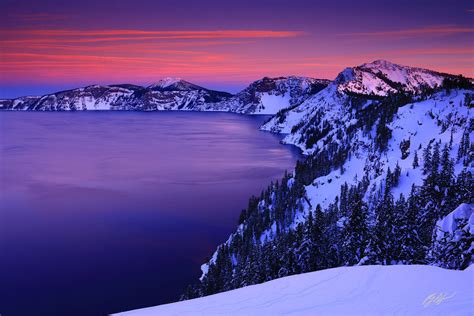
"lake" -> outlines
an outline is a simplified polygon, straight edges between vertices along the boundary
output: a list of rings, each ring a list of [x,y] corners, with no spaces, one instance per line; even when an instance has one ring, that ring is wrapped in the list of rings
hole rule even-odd
[[[101,315],[176,301],[187,285],[200,277],[200,267],[237,226],[238,216],[252,194],[258,195],[272,180],[281,178],[285,170],[291,170],[300,156],[295,148],[279,144],[280,136],[259,131],[258,127],[267,117],[223,113],[169,112],[0,112],[0,315]]]

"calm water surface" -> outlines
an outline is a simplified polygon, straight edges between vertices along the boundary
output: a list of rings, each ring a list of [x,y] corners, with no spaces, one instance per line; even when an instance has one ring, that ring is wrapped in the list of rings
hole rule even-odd
[[[126,112],[36,113],[0,112],[0,315],[100,315],[175,301],[187,284],[200,277],[199,267],[218,245],[235,229],[239,213],[246,205],[250,195],[259,193],[271,180],[280,178],[286,169],[292,169],[299,154],[294,149],[280,145],[278,136],[257,131],[264,118],[219,113],[159,112],[152,113]]]

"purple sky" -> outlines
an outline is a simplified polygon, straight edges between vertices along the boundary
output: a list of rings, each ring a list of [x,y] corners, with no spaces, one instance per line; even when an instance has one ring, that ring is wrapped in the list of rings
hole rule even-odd
[[[244,87],[250,82],[264,76],[300,75],[332,79],[344,68],[379,59],[385,59],[402,64],[424,67],[474,77],[474,4],[470,1],[282,1],[278,0],[266,1],[121,1],[44,1],[0,0],[0,97],[13,97],[29,94],[40,94],[88,84],[131,83],[146,85],[167,76],[176,76],[208,87],[234,92]]]

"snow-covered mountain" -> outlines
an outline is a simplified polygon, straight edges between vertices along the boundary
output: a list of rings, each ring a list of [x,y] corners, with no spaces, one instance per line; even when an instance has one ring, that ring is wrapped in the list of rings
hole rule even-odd
[[[184,110],[201,111],[207,109],[207,104],[224,100],[232,96],[230,93],[216,91],[207,89],[177,78],[166,78],[151,85],[146,88],[136,92],[129,97],[120,100],[119,109],[135,109],[148,111],[161,110]]]
[[[216,251],[209,262],[202,266],[203,274],[198,284],[190,287],[183,298],[192,298],[262,282],[289,275],[347,265],[382,264],[406,264],[423,263],[462,269],[472,263],[472,234],[463,223],[453,235],[462,237],[444,239],[441,243],[434,239],[436,223],[463,203],[474,205],[474,186],[473,175],[474,145],[471,141],[474,135],[474,90],[472,80],[422,69],[396,65],[385,61],[375,62],[344,70],[332,83],[300,104],[281,111],[267,122],[262,129],[287,134],[282,142],[298,146],[307,156],[306,160],[297,164],[294,172],[287,174],[278,183],[273,183],[258,196],[250,199],[247,209],[242,212],[237,230]]]
[[[131,311],[117,314],[123,316],[192,315],[257,315],[415,315],[469,315],[472,311],[472,298],[474,271],[474,266],[464,271],[454,271],[428,266],[415,265],[411,266],[374,266],[344,267],[286,277],[261,284],[192,300]]]
[[[294,144],[307,153],[312,153],[315,149],[313,138],[315,129],[323,130],[323,125],[331,124],[331,128],[334,132],[339,128],[345,129],[352,125],[356,124],[355,117],[351,111],[355,109],[368,112],[383,100],[388,100],[391,96],[410,95],[417,96],[419,100],[422,95],[442,86],[443,80],[456,80],[456,76],[436,72],[424,69],[398,65],[382,60],[378,60],[357,67],[347,68],[338,75],[334,81],[318,93],[313,95],[298,106],[280,112],[262,127],[263,130],[286,133],[292,133],[283,142],[290,144]],[[403,100],[397,101],[393,102],[403,102]]]
[[[275,114],[281,109],[299,104],[313,94],[326,87],[329,81],[302,77],[282,77],[280,78],[264,78],[253,83],[247,88],[234,96],[228,93],[210,90],[191,83],[178,78],[165,78],[147,87],[126,84],[105,86],[96,85],[49,94],[41,97],[23,97],[11,100],[0,100],[0,109],[15,110],[40,110],[44,111],[67,110],[136,110],[145,111],[168,110],[209,111],[223,111],[250,114]]]
[[[390,93],[408,92],[415,93],[419,93],[428,88],[434,88],[441,85],[444,78],[451,77],[451,75],[420,68],[397,65],[385,60],[377,60],[371,63],[367,63],[353,68],[348,68],[341,73],[340,82],[338,88],[340,92],[361,94],[365,95],[386,96]]]
[[[210,108],[228,110],[239,113],[248,114],[275,114],[283,109],[298,105],[308,98],[326,87],[330,82],[329,80],[290,76],[288,77],[270,78],[266,77],[260,80],[255,81],[242,91],[229,99],[209,106]]]
[[[209,90],[180,79],[166,78],[146,88],[139,86],[127,84],[104,86],[96,85],[49,94],[41,97],[31,97],[0,101],[0,108],[4,109],[25,110],[41,110],[45,111],[64,110],[141,110],[145,111],[160,110],[202,110],[205,104],[213,102],[217,102],[225,99],[231,97],[230,93]]]

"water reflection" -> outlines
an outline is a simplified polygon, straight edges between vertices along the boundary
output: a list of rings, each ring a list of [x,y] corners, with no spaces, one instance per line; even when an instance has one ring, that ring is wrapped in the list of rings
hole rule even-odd
[[[158,304],[175,299],[185,285],[199,276],[199,266],[235,227],[238,216],[251,194],[257,194],[273,179],[280,178],[285,169],[293,168],[297,154],[288,147],[280,145],[277,136],[257,131],[262,118],[216,113],[112,113],[108,112],[78,113],[24,113],[2,112],[0,116],[0,250],[2,256],[0,263],[0,312],[9,315],[40,314],[55,315],[97,315]]]

